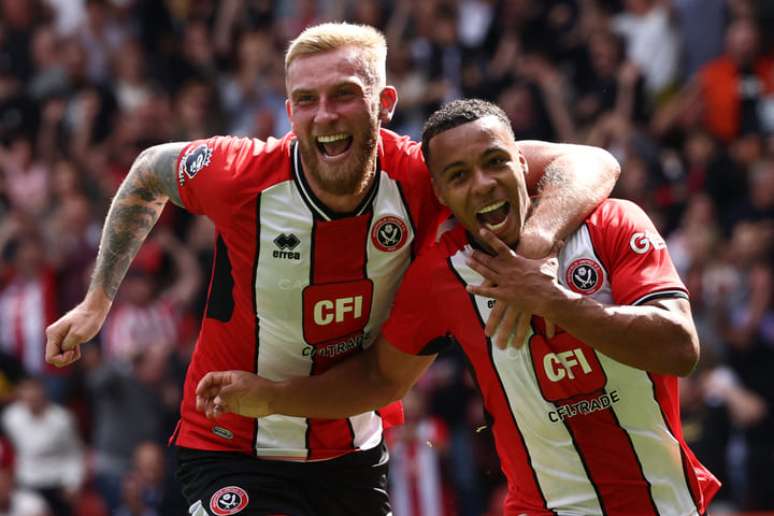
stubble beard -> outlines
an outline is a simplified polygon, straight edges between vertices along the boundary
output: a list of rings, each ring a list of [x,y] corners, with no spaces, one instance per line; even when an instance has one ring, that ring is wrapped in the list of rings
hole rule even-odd
[[[329,194],[338,195],[351,195],[361,193],[368,186],[376,165],[376,151],[379,126],[378,117],[369,117],[368,138],[358,146],[360,147],[351,149],[353,156],[342,165],[336,166],[331,166],[319,160],[318,151],[314,142],[310,144],[299,141],[299,148],[306,171],[320,188]],[[352,146],[357,145],[354,140]]]

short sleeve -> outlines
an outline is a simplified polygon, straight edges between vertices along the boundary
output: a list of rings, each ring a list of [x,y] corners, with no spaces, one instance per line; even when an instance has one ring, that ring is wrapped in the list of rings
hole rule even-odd
[[[228,212],[233,204],[233,196],[240,186],[237,180],[252,155],[255,140],[244,138],[218,136],[207,139],[192,141],[183,150],[177,160],[178,188],[181,199],[188,210],[197,214],[205,214],[216,222]]]
[[[434,253],[428,253],[415,261],[409,268],[398,290],[388,321],[383,325],[382,332],[387,341],[400,350],[406,353],[416,355],[434,354],[441,350],[437,348],[439,342],[445,342],[450,331],[442,315],[445,311],[440,310],[440,298],[442,290],[434,277],[433,261],[439,257]]]
[[[613,302],[617,304],[641,304],[654,299],[665,297],[675,297],[688,298],[687,290],[679,277],[670,257],[665,242],[649,218],[640,207],[628,201],[616,200],[608,200],[586,222],[595,248],[608,271],[612,292]]]

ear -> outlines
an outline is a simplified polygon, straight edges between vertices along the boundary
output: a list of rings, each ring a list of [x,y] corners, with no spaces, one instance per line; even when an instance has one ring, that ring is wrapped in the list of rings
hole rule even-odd
[[[398,100],[398,95],[397,90],[394,86],[388,85],[380,91],[379,104],[379,117],[382,124],[387,124],[392,119]]]
[[[292,125],[292,116],[293,112],[292,111],[292,107],[291,103],[289,99],[286,99],[285,104],[286,111],[288,119],[291,123]]]
[[[523,171],[524,176],[527,177],[529,173],[529,168],[528,163],[526,158],[522,152],[520,148],[518,151],[518,159],[521,167]]]
[[[431,177],[431,182],[433,190],[439,202],[444,206],[448,206],[444,199],[443,194],[442,196],[441,188],[437,183],[435,179],[436,178]]]

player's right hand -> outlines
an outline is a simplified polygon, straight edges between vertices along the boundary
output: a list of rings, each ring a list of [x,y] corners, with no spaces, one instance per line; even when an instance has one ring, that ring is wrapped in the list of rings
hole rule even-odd
[[[107,311],[93,309],[82,303],[46,328],[46,341],[45,358],[48,363],[58,367],[63,367],[71,364],[81,357],[80,345],[93,339],[101,328],[106,316]]]
[[[243,371],[233,370],[231,371],[208,372],[198,383],[196,391],[196,409],[204,413],[210,419],[214,419],[225,413],[231,413],[254,418],[263,417],[271,414],[269,401],[274,383],[253,373]]]

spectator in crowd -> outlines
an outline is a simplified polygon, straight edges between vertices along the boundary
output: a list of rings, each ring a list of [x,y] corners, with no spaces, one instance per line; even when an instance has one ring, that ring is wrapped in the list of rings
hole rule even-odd
[[[34,491],[18,487],[15,483],[13,470],[4,464],[0,469],[0,516],[57,516],[58,513],[51,512],[44,498],[39,494]]]
[[[4,282],[0,282],[0,347],[7,353],[19,361],[28,374],[36,374],[49,373],[41,378],[48,386],[50,396],[59,401],[64,396],[62,379],[64,375],[57,372],[45,363],[41,349],[44,328],[57,312],[56,282],[53,268],[48,264],[42,235],[36,233],[34,225],[11,217],[5,221],[6,226],[16,226],[14,236],[7,241],[3,249],[8,267],[7,275]]]
[[[698,84],[704,105],[704,119],[710,132],[725,143],[730,143],[739,136],[764,132],[774,132],[774,121],[764,106],[774,94],[774,58],[762,51],[760,44],[760,31],[753,19],[741,18],[732,22],[727,31],[725,51],[723,55],[709,62],[700,69],[698,75]]]
[[[625,38],[627,58],[640,69],[645,80],[645,87],[651,99],[655,100],[673,86],[677,75],[679,52],[678,36],[671,22],[669,0],[624,0],[625,11],[617,15],[611,20],[612,29]]]
[[[404,409],[406,413],[406,419],[403,425],[391,429],[386,435],[391,457],[390,470],[390,488],[395,513],[407,516],[444,516],[456,513],[451,496],[451,487],[443,475],[442,463],[450,445],[448,431],[442,420],[427,416],[426,394],[417,388],[404,398]]]
[[[22,381],[18,388],[18,400],[7,406],[2,413],[2,428],[15,448],[16,478],[20,486],[36,492],[45,498],[55,515],[67,516],[72,513],[71,506],[76,500],[85,480],[85,454],[72,414],[64,408],[48,400],[43,383],[34,376]]]
[[[150,515],[161,516],[186,513],[187,508],[176,484],[173,480],[163,446],[157,442],[147,441],[139,443],[134,451],[133,464],[132,468],[123,478],[122,504],[114,514],[126,516]]]

